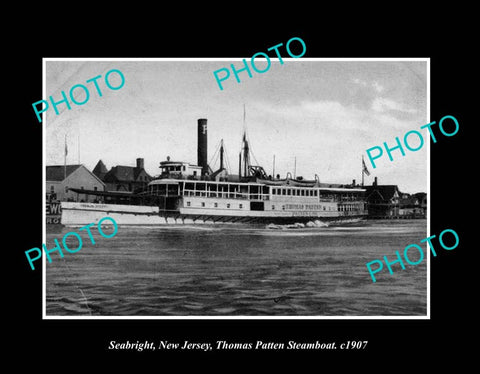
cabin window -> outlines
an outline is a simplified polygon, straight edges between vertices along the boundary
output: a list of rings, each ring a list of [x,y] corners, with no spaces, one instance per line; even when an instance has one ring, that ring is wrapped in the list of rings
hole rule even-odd
[[[287,189],[287,195],[291,195],[291,189]]]
[[[201,206],[204,207],[205,207],[205,202],[201,202]]]
[[[167,185],[157,185],[158,190],[157,194],[161,196],[165,196],[167,192]]]
[[[243,208],[243,204],[239,204],[239,208],[242,209]]]
[[[285,205],[282,205],[282,210],[285,210]]]
[[[282,195],[286,195],[286,190],[284,189],[282,189]]]
[[[228,185],[222,185],[221,188],[221,193],[220,197],[224,198],[227,197],[228,197]]]
[[[301,190],[301,196],[305,196],[305,190]]]
[[[218,207],[218,203],[215,202],[214,205],[215,209],[216,208]]]
[[[97,191],[98,189],[98,187],[96,186],[94,186],[94,191]]]
[[[227,203],[227,208],[230,208],[230,203]]]
[[[189,201],[187,201],[186,204],[189,208],[191,206],[191,202]]]
[[[258,195],[259,191],[259,187],[257,186],[250,186],[250,198],[253,199],[258,199],[259,197]]]
[[[208,192],[207,196],[212,197],[217,197],[217,194],[216,190],[218,187],[217,185],[213,184],[208,184]]]
[[[272,210],[275,210],[275,205],[273,205],[271,206]]]
[[[178,195],[178,185],[172,184],[171,185],[167,185],[167,194],[171,196]]]
[[[54,190],[54,186],[52,185],[51,184],[50,191],[52,193],[56,192]]]

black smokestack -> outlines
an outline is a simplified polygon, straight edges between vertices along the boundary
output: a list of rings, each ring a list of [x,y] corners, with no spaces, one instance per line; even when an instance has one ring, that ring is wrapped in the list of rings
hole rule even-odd
[[[202,167],[202,175],[208,174],[208,159],[207,161],[208,156],[207,151],[208,151],[207,140],[207,119],[198,119],[198,134],[197,157],[197,164]]]

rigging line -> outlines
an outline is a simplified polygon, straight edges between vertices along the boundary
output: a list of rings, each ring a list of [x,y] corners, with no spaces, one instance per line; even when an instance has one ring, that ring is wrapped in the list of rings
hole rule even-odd
[[[255,156],[252,148],[251,145],[250,140],[249,142],[249,152],[250,152],[252,157],[256,164],[256,165],[260,166],[260,163],[259,165],[258,161]]]
[[[259,166],[261,165],[259,164],[258,161],[255,156],[252,150],[250,148],[250,152],[252,156],[252,157],[258,167]]]
[[[249,150],[251,154],[254,161],[255,161],[256,165],[259,165],[258,161],[255,156],[252,149],[252,145],[248,132],[245,131],[246,136],[246,140],[248,141],[249,146]]]
[[[213,167],[213,161],[217,159],[214,157],[216,157],[218,152],[220,148],[221,142],[217,145],[217,147],[211,159],[210,160],[209,165],[212,165]]]
[[[224,158],[226,167],[225,167],[228,173],[229,173],[231,169],[230,164],[228,157],[228,152],[226,151],[226,147],[224,143],[224,156],[225,156]]]

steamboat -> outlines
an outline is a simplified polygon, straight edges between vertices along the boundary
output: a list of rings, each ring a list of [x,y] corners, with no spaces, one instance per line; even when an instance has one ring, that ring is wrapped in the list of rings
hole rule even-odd
[[[321,183],[317,175],[312,181],[293,177],[289,172],[285,178],[267,175],[263,167],[251,164],[249,144],[245,130],[238,162],[238,175],[233,175],[228,172],[224,162],[224,146],[222,140],[219,150],[220,167],[214,172],[209,165],[207,158],[207,119],[199,119],[197,130],[197,165],[186,162],[167,160],[160,163],[160,174],[144,188],[130,192],[113,192],[70,189],[80,194],[96,195],[102,203],[61,202],[62,214],[61,223],[68,226],[84,225],[95,222],[106,216],[110,216],[120,225],[204,224],[231,223],[288,225],[317,225],[332,222],[348,222],[360,220],[367,215],[365,199],[365,190],[354,184],[346,185]]]

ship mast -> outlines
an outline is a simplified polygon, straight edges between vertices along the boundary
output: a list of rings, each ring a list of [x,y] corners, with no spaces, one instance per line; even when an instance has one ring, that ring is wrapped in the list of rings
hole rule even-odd
[[[250,161],[249,156],[249,146],[248,141],[246,138],[246,131],[244,132],[243,141],[243,162],[244,172],[243,174],[245,177],[248,176],[249,172]]]
[[[250,153],[249,144],[247,139],[246,122],[246,111],[244,103],[243,126],[243,132],[242,145],[241,150],[239,156],[239,177],[246,177],[250,174]],[[243,174],[242,171],[242,163],[243,165]]]

